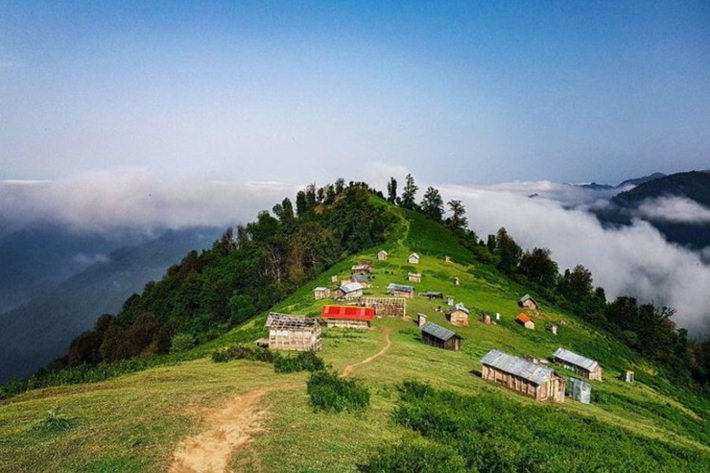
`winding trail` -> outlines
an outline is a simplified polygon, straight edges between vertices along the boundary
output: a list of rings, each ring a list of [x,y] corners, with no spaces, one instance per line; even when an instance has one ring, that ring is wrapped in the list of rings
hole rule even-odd
[[[249,443],[253,435],[264,430],[260,422],[267,410],[257,407],[261,398],[271,392],[292,389],[303,386],[302,384],[291,384],[253,390],[234,398],[224,407],[208,414],[206,418],[207,430],[184,440],[178,445],[173,454],[173,461],[167,473],[223,473],[227,471],[228,464],[235,452]],[[379,352],[359,362],[346,366],[339,377],[344,378],[350,375],[355,368],[370,363],[387,352],[391,345],[389,327],[383,327],[386,343]]]
[[[345,367],[343,371],[339,376],[340,378],[344,378],[350,375],[354,368],[367,364],[371,362],[377,358],[383,355],[387,352],[391,345],[390,336],[390,331],[389,327],[384,327],[383,330],[385,334],[386,345],[377,353],[357,363],[352,364]]]
[[[179,444],[173,455],[173,462],[167,473],[224,473],[227,469],[228,463],[234,452],[248,443],[251,439],[252,435],[263,430],[260,422],[266,410],[258,410],[258,401],[269,392],[291,389],[302,385],[287,385],[254,390],[232,399],[226,407],[207,416],[208,430],[186,439]]]

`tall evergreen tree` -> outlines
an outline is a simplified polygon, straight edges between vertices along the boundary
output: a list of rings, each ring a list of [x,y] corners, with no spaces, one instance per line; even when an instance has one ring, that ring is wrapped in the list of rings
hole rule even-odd
[[[465,208],[460,200],[450,200],[447,204],[452,214],[451,218],[448,221],[448,225],[451,230],[455,231],[464,230],[468,226],[468,222],[465,216],[466,211]]]
[[[303,216],[307,210],[307,202],[306,193],[302,190],[298,192],[296,198],[296,207],[297,213],[299,217]]]
[[[420,205],[423,213],[433,220],[441,223],[444,211],[444,205],[443,200],[438,190],[430,186],[424,194],[423,199]]]
[[[397,196],[397,182],[395,178],[391,176],[391,178],[387,185],[388,196],[387,201],[393,204],[396,202]]]
[[[406,178],[405,185],[401,199],[401,206],[410,210],[414,209],[416,204],[415,202],[416,194],[418,190],[418,186],[416,186],[413,176],[411,174],[407,174]]]

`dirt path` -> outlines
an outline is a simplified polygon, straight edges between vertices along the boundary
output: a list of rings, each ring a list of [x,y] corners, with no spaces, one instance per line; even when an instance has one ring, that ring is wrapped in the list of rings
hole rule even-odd
[[[232,399],[226,407],[207,416],[208,430],[186,439],[178,445],[173,456],[173,462],[168,473],[225,473],[229,461],[235,451],[249,442],[253,434],[262,430],[260,421],[266,411],[258,409],[258,402],[263,396],[272,391],[290,389],[297,387],[292,385],[278,387],[258,389]]]
[[[339,376],[341,378],[347,377],[352,373],[353,369],[359,366],[367,364],[371,362],[375,359],[385,354],[390,347],[391,346],[391,342],[389,337],[390,333],[389,327],[384,327],[385,338],[386,340],[386,345],[377,353],[369,357],[364,360],[357,363],[346,366],[343,371]]]

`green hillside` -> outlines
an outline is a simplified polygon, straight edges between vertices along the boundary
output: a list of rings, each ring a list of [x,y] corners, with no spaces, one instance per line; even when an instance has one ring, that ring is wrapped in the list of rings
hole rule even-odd
[[[400,217],[387,241],[335,264],[271,308],[216,339],[198,346],[179,363],[172,363],[98,383],[51,387],[28,392],[0,402],[0,471],[27,472],[186,472],[188,462],[197,462],[210,471],[281,472],[414,471],[552,472],[673,471],[705,472],[710,470],[710,401],[664,378],[659,368],[607,334],[601,333],[575,316],[542,300],[534,331],[527,330],[513,321],[520,311],[516,301],[530,290],[511,281],[494,267],[481,263],[447,229],[417,213],[394,207],[372,196],[375,203]],[[338,372],[348,371],[370,390],[370,407],[359,413],[314,411],[306,391],[307,373],[277,374],[268,362],[238,360],[215,364],[209,356],[215,349],[240,343],[250,346],[266,333],[262,328],[269,311],[317,316],[330,299],[313,301],[313,288],[332,285],[331,276],[348,277],[351,264],[365,258],[373,261],[373,284],[365,295],[383,295],[389,282],[407,284],[406,273],[415,270],[423,275],[422,282],[414,284],[418,293],[438,290],[471,308],[469,327],[452,327],[437,309],[447,302],[418,296],[407,303],[407,318],[379,318],[368,331],[324,329],[321,357]],[[514,354],[547,358],[561,346],[598,360],[604,368],[604,382],[593,381],[593,402],[587,406],[572,400],[554,405],[539,402],[482,381],[480,358],[493,347]],[[443,351],[421,343],[415,319],[418,311],[464,337],[462,352]],[[618,378],[626,368],[636,371],[637,383],[627,385]],[[478,322],[482,313],[502,315],[494,326]],[[420,265],[409,265],[405,259],[414,250],[422,256]],[[376,252],[383,248],[389,252],[388,261],[377,261]],[[557,337],[544,328],[550,322],[560,325]],[[567,376],[573,374],[558,366],[554,367]]]

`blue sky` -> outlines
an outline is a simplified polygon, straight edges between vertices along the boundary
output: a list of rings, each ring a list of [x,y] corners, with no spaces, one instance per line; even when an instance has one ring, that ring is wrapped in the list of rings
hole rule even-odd
[[[341,175],[349,177],[353,168],[378,163],[406,168],[427,181],[459,184],[533,180],[614,182],[652,172],[710,168],[710,3],[706,2],[249,2],[0,2],[0,179],[61,179],[91,170],[140,168],[159,175],[245,181],[325,182]]]

